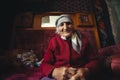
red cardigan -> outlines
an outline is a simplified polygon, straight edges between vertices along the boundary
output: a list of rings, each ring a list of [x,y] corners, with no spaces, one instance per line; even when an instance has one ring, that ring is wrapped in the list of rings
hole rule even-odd
[[[62,38],[58,35],[57,35],[51,39],[49,43],[48,47],[44,55],[42,65],[41,63],[40,68],[41,78],[46,76],[49,77],[49,76],[55,67],[68,66],[69,68],[69,66],[78,68],[81,67],[86,67],[90,69],[88,70],[95,71],[96,71],[97,68],[98,70],[98,62],[96,58],[96,53],[92,53],[94,52],[92,51],[87,39],[82,35],[82,45],[81,50],[79,55],[78,53],[74,51],[74,49],[70,47],[67,40],[60,39]]]

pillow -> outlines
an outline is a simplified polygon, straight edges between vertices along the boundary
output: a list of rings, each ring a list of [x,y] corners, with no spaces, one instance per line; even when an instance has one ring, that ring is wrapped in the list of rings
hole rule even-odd
[[[111,55],[111,56],[106,58],[106,65],[110,67],[110,68],[113,73],[113,74],[118,75],[120,75],[120,54],[114,54],[116,55]]]
[[[17,55],[17,61],[23,65],[23,66],[28,67],[35,67],[37,62],[39,62],[39,61],[35,54],[33,50],[20,50],[18,54]]]
[[[120,54],[116,55],[112,55],[111,58],[111,68],[113,72],[113,73],[118,74],[120,74]]]

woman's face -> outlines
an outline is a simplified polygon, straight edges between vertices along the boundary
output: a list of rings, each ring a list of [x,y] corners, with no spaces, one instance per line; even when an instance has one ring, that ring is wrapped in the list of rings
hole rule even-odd
[[[63,36],[64,37],[70,37],[72,35],[73,29],[73,23],[69,22],[65,22],[61,23],[58,27],[58,31],[59,35]]]

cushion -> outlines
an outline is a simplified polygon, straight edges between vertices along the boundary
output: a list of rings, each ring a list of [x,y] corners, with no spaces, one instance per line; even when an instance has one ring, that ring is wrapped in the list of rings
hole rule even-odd
[[[116,75],[120,75],[120,54],[116,54],[114,55],[109,56],[111,57],[107,57],[105,61],[107,68],[110,68],[113,74]]]
[[[17,55],[17,61],[21,63],[23,66],[30,67],[35,67],[37,65],[35,65],[38,61],[39,63],[39,61],[36,55],[33,50],[19,50],[19,53]]]
[[[111,58],[111,68],[112,72],[116,74],[120,74],[120,54],[116,54],[118,55],[112,55]]]

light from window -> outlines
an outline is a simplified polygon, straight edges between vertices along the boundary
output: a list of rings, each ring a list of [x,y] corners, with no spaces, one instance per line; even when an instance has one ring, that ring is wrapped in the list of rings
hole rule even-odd
[[[41,27],[55,27],[55,23],[56,19],[60,16],[58,15],[53,15],[51,16],[43,16],[41,20]]]

